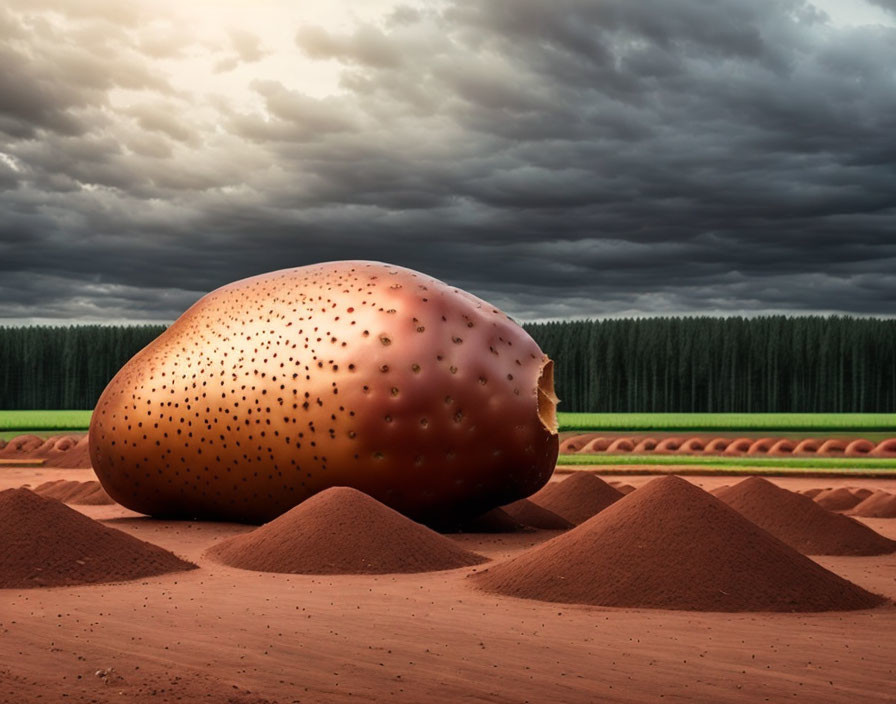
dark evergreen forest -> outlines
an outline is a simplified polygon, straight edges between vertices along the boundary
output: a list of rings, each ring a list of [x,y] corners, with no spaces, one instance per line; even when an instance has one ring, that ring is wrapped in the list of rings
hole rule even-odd
[[[799,317],[769,316],[752,318],[675,317],[539,323],[524,326],[556,364],[556,385],[564,411],[624,412],[896,412],[896,320],[843,317]],[[162,326],[93,326],[37,327],[0,327],[0,409],[91,409],[106,383],[128,359],[166,329]]]
[[[552,323],[527,325],[526,329],[556,363],[555,380],[564,411],[621,412],[896,412],[896,320],[843,317],[804,316],[800,317],[769,316],[752,318],[676,317]]]

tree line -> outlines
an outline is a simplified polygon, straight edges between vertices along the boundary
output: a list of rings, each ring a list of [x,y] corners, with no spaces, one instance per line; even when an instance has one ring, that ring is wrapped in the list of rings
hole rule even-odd
[[[668,317],[528,324],[525,328],[555,362],[555,383],[565,411],[616,412],[896,412],[896,320],[839,316],[765,316],[761,317]]]
[[[622,412],[896,412],[896,320],[840,316],[760,317],[671,317],[531,323],[523,326],[555,362],[555,385],[564,411]],[[91,409],[107,383],[126,361],[165,330],[165,326],[81,326],[0,327],[0,409]]]
[[[48,326],[0,327],[0,409],[92,409],[106,385],[129,359],[166,329],[165,325],[127,326],[78,325],[74,326]]]

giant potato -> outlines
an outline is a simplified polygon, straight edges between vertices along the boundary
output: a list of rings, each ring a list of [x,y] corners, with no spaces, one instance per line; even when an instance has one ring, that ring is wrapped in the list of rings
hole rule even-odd
[[[271,520],[313,494],[333,486],[352,486],[417,520],[432,524],[451,522],[530,495],[548,481],[558,453],[552,363],[519,325],[485,301],[424,274],[378,262],[342,261],[283,270],[235,282],[207,294],[116,374],[98,401],[90,426],[90,455],[96,473],[109,495],[127,508],[152,515],[260,522]]]

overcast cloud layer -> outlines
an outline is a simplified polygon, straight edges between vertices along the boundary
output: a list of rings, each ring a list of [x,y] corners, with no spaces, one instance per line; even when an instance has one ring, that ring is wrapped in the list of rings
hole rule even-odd
[[[419,269],[479,294],[521,319],[676,313],[839,312],[892,315],[896,302],[896,3],[825,2],[839,17],[800,0],[469,0],[419,5],[368,4],[365,16],[305,5],[302,13],[269,3],[247,12],[223,3],[198,4],[189,16],[177,5],[91,0],[11,0],[0,10],[0,322],[172,320],[202,294],[225,283],[262,272],[332,259],[377,259]]]

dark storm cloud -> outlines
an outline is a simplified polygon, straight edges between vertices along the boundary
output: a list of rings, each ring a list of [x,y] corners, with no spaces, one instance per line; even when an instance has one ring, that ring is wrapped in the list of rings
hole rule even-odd
[[[880,7],[884,9],[888,10],[892,13],[896,14],[896,0],[869,0],[872,4]]]
[[[394,43],[387,34],[374,27],[368,26],[361,27],[351,36],[335,36],[322,28],[309,26],[300,28],[295,39],[307,54],[318,59],[336,59],[344,62],[381,68],[383,67],[398,67],[404,60],[402,48]]]
[[[346,33],[315,26],[295,27],[295,53],[341,67],[341,92],[322,99],[306,93],[301,77],[259,75],[246,81],[253,108],[221,96],[180,91],[152,61],[190,55],[188,36],[134,31],[135,17],[124,17],[105,35],[114,7],[102,2],[78,15],[78,31],[108,38],[79,45],[54,26],[33,38],[23,12],[0,15],[9,70],[0,75],[0,129],[8,135],[0,147],[0,287],[5,305],[0,318],[171,319],[205,291],[238,278],[274,269],[339,258],[380,259],[420,269],[485,296],[519,318],[633,314],[835,311],[892,314],[896,299],[896,102],[891,67],[896,64],[896,30],[888,26],[837,27],[809,3],[790,1],[519,0],[513,3],[456,0],[435,11],[404,6]],[[210,71],[262,66],[267,41],[247,31],[229,34],[229,46],[208,57]],[[125,107],[115,107],[111,92],[124,88],[140,94]],[[122,61],[107,61],[113,47]]]
[[[174,140],[194,144],[200,141],[198,132],[178,117],[178,112],[176,106],[159,102],[154,104],[142,104],[133,106],[125,112],[135,118],[141,128],[148,132],[159,132]]]

